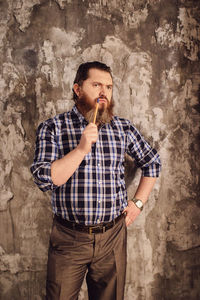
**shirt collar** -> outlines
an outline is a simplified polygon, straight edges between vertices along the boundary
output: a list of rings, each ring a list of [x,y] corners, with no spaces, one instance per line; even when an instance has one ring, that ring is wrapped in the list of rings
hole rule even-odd
[[[79,111],[76,106],[75,104],[72,109],[72,113],[76,115],[77,120],[82,124],[85,123],[85,124],[88,123],[85,119],[84,117]]]

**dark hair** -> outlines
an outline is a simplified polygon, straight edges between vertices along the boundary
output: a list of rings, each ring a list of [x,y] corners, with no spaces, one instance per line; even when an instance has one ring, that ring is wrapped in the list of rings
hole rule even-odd
[[[112,77],[111,71],[110,67],[103,63],[96,61],[92,61],[94,62],[87,62],[80,65],[77,71],[76,76],[74,80],[74,84],[77,83],[80,87],[82,84],[84,80],[88,79],[89,74],[89,70],[92,69],[96,69],[108,72],[111,76]],[[73,89],[73,99],[76,103],[76,101],[78,98],[78,97],[74,91]]]

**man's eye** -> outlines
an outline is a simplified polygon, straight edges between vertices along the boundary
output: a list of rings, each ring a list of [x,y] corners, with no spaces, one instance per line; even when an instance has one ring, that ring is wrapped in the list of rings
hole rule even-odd
[[[112,86],[108,86],[106,87],[110,90],[112,90]]]
[[[93,86],[98,87],[100,85],[98,83],[94,83]]]

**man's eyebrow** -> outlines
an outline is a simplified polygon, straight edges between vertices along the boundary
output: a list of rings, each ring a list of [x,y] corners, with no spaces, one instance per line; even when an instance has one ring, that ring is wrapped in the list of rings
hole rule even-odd
[[[93,84],[105,85],[101,82],[97,81],[92,81],[92,85]],[[107,86],[113,87],[113,84],[104,84]]]

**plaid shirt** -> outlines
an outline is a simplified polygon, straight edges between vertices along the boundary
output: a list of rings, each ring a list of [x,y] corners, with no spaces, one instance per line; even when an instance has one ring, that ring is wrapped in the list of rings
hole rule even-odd
[[[142,175],[149,177],[158,177],[160,172],[161,165],[159,157],[155,149],[152,149],[146,141],[141,136],[135,127],[127,120],[114,116],[110,124],[106,124],[100,128],[97,142],[93,145],[90,153],[86,155],[78,168],[65,184],[58,186],[54,185],[51,178],[51,163],[56,160],[61,158],[75,148],[79,143],[83,131],[88,124],[75,105],[71,111],[58,115],[52,119],[47,120],[38,127],[36,143],[36,148],[34,161],[31,167],[35,182],[42,191],[52,190],[52,202],[53,212],[65,219],[88,225],[104,222],[108,222],[119,216],[127,205],[127,194],[124,177],[124,159],[125,153],[129,154],[135,161],[138,167],[142,168]]]

